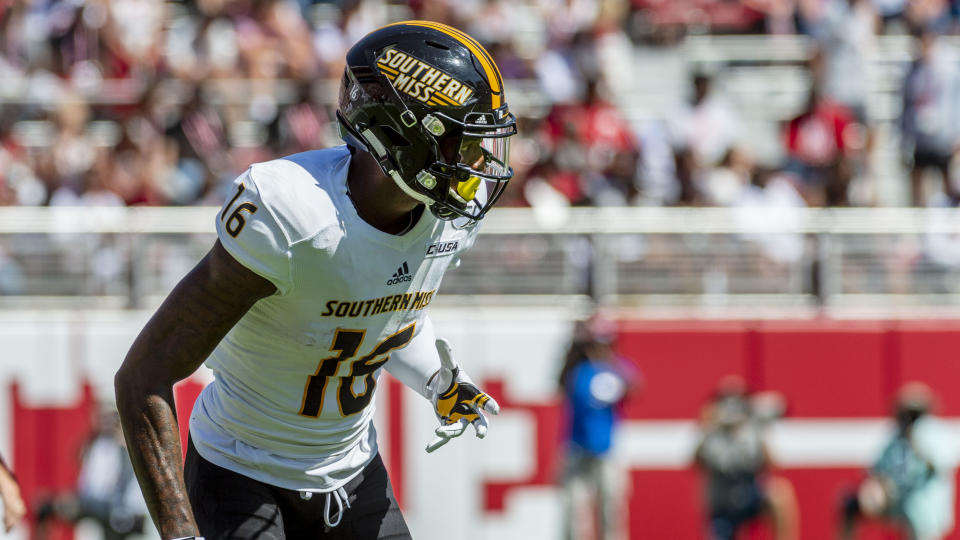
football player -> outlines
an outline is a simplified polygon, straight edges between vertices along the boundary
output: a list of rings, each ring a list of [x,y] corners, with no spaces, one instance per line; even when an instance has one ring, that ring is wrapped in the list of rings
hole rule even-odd
[[[497,66],[477,41],[450,26],[424,21],[409,21],[386,26],[362,38],[347,54],[337,115],[345,146],[307,152],[252,166],[234,182],[232,193],[215,219],[218,239],[209,253],[174,289],[137,338],[115,378],[117,401],[134,466],[153,518],[163,538],[410,538],[377,449],[373,400],[382,367],[432,402],[441,423],[427,449],[431,452],[472,424],[481,438],[488,428],[483,412],[497,414],[499,406],[457,367],[445,342],[437,340],[426,311],[450,262],[475,241],[476,226],[502,193],[513,173],[508,164],[508,138],[516,132]],[[200,395],[190,416],[190,438],[183,469],[171,386],[206,362],[216,378]]]

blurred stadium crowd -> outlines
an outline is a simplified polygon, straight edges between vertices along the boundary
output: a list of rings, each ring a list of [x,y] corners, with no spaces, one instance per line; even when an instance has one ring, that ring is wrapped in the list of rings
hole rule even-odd
[[[0,205],[171,205],[220,204],[223,186],[252,162],[339,143],[332,114],[345,50],[362,35],[384,23],[405,18],[433,19],[464,29],[487,45],[510,83],[508,97],[522,123],[511,153],[517,176],[503,204],[547,208],[574,205],[743,205],[830,206],[879,204],[870,180],[875,131],[867,111],[868,80],[864,68],[881,35],[906,35],[916,52],[899,87],[902,98],[898,143],[903,159],[901,205],[954,204],[960,193],[951,181],[952,158],[960,140],[960,66],[937,40],[960,29],[960,2],[941,0],[409,0],[342,0],[334,3],[303,0],[0,0]],[[741,107],[733,106],[715,80],[717,70],[690,65],[688,89],[655,122],[628,117],[620,105],[633,99],[629,90],[646,74],[637,69],[636,51],[669,49],[691,34],[762,34],[807,36],[817,47],[802,66],[812,81],[802,107],[775,128],[782,142],[774,160],[753,151]],[[925,180],[927,170],[939,176],[935,184]]]

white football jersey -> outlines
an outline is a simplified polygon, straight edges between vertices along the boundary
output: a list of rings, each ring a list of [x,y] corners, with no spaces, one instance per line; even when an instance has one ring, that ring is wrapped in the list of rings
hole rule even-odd
[[[416,224],[404,235],[392,235],[374,228],[359,217],[347,193],[347,173],[351,155],[343,145],[253,165],[234,182],[234,189],[216,219],[217,234],[224,248],[244,266],[274,283],[278,293],[258,301],[225,337],[206,361],[216,378],[199,396],[191,416],[190,431],[198,453],[210,462],[258,480],[289,489],[331,491],[353,478],[378,452],[373,422],[375,389],[380,370],[389,357],[429,327],[424,310],[431,302],[452,259],[474,242],[476,228],[461,230],[425,211]]]

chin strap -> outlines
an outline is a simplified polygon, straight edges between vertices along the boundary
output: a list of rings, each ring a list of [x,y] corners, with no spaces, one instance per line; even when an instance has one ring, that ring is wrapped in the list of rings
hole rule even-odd
[[[406,194],[410,197],[424,204],[429,208],[433,205],[435,201],[427,195],[418,192],[412,188],[407,184],[396,170],[390,169],[388,173],[398,187]]]

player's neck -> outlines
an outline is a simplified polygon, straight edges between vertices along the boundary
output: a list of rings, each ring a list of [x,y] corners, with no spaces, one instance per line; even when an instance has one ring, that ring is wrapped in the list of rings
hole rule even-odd
[[[411,198],[400,189],[393,180],[384,174],[372,156],[366,152],[356,150],[351,161],[347,179],[348,193],[360,217],[373,227],[390,234],[403,234],[411,228],[419,217],[419,202]]]

